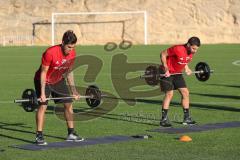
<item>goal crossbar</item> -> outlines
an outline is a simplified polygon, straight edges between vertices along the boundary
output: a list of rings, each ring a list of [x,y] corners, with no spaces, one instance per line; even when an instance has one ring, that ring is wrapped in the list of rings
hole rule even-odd
[[[143,14],[144,16],[144,44],[147,45],[148,43],[148,31],[147,26],[148,28],[147,23],[147,11],[121,11],[117,12],[79,12],[63,13],[55,13],[57,12],[52,13],[51,20],[52,18],[51,23],[51,27],[52,41],[52,45],[56,44],[55,43],[54,41],[55,39],[54,31],[55,23],[55,16],[62,15],[109,15],[126,14]]]

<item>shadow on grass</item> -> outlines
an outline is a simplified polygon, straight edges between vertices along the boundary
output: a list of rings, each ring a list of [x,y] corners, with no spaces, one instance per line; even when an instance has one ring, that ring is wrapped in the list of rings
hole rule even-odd
[[[47,114],[54,114],[55,112],[55,110],[56,106],[48,106],[47,109],[48,110],[44,113]],[[76,110],[73,106],[73,109],[74,113],[79,112],[89,111],[91,108],[85,108],[87,107],[83,108],[76,108]]]
[[[196,95],[208,97],[217,98],[229,99],[233,99],[240,100],[240,96],[230,95],[225,95],[213,94],[209,94],[195,93],[191,93],[192,95]]]
[[[108,114],[110,113],[106,114],[102,116],[100,116],[101,118],[114,120],[118,121],[131,122],[129,123],[142,124],[155,126],[159,126],[159,122],[160,120],[159,118],[155,118],[153,114],[153,116],[146,114],[142,113],[144,114],[139,113],[141,114],[127,114],[129,113],[123,114]]]
[[[210,110],[220,110],[229,111],[236,112],[240,112],[240,108],[236,108],[222,105],[217,105],[207,104],[191,103],[190,106],[194,108],[198,108]],[[138,99],[138,102],[144,103],[155,104],[160,104],[158,105],[162,104],[162,101],[160,100],[152,100]],[[175,101],[171,102],[171,105],[181,105],[181,103],[177,102],[173,102]],[[234,98],[236,98],[235,96]]]
[[[18,133],[24,133],[33,135],[37,134],[35,132],[23,130],[21,129],[16,129],[17,126],[18,127],[29,128],[33,128],[31,127],[23,126],[26,124],[20,123],[12,123],[0,122],[0,130],[4,130],[11,131],[15,132],[13,135],[16,135],[16,132]],[[34,143],[34,141],[27,140],[22,138],[19,138],[15,136],[11,136],[10,134],[8,135],[0,134],[0,137],[4,137],[7,138],[21,141],[29,143]],[[45,137],[49,137],[63,140],[64,139],[66,138],[51,135],[47,134],[44,134]],[[12,128],[12,127],[16,127],[15,128]]]
[[[159,117],[152,115],[154,116],[149,116],[148,113],[138,114],[133,114],[135,113],[129,114],[117,114],[107,113],[103,115],[99,115],[98,112],[94,112],[94,111],[90,113],[85,113],[90,115],[87,116],[89,116],[99,118],[109,119],[119,121],[123,121],[133,123],[150,125],[157,126],[159,125],[159,121],[160,121]],[[222,105],[210,104],[206,104],[194,103],[195,102],[191,103],[191,105],[192,108],[196,108],[208,110],[219,110],[235,112],[240,112],[240,108],[236,108],[228,106]],[[119,98],[117,99],[121,99],[125,101],[135,101],[141,103],[152,104],[156,104],[160,106],[161,106],[162,102],[162,100],[158,100],[140,99],[141,98],[135,99],[130,99],[124,98],[126,99]],[[236,99],[239,97],[233,96],[211,95],[207,94],[203,94],[193,93],[194,94],[202,96],[207,96],[223,98],[232,98]],[[171,105],[176,106],[177,104],[177,106],[181,105],[181,103],[172,101],[171,104]],[[84,112],[84,109],[74,109],[75,114],[76,113],[80,112]],[[53,110],[55,110],[54,109],[53,105],[51,108],[47,108]],[[181,122],[177,122],[177,121],[174,123],[183,123]],[[113,98],[116,99],[116,97],[112,97]],[[87,110],[89,109],[84,108]],[[108,97],[108,98],[112,98],[110,97]]]
[[[111,113],[101,114],[101,112],[94,112],[94,110],[90,111],[92,112],[87,112],[91,108],[78,108],[73,110],[75,114],[76,112],[76,116],[80,116],[82,115],[77,115],[79,113],[84,112],[84,116],[88,116],[91,117],[109,119],[119,121],[123,121],[132,123],[149,125],[158,126],[159,124],[160,119],[158,118],[154,115],[145,113],[139,114],[133,114],[135,113],[129,114],[131,113],[115,114]],[[55,112],[55,106],[48,106],[47,111],[49,111],[45,113],[49,114],[54,114]],[[130,101],[134,101],[136,100],[130,99],[123,99],[126,100]],[[77,118],[78,117],[74,117],[75,121],[78,121]],[[107,98],[112,98],[116,99],[116,97],[109,97]],[[83,121],[85,120],[81,120],[79,121]],[[118,99],[120,99],[119,97]],[[64,116],[63,114],[62,116]],[[64,120],[64,117],[63,118]]]
[[[118,121],[130,122],[131,123],[142,124],[149,125],[158,126],[159,124],[160,119],[155,115],[141,112],[133,113],[128,113],[128,112],[117,114],[112,113],[100,114],[102,113],[91,111],[93,112],[86,112],[84,116],[88,116],[93,118],[100,118],[113,120]],[[89,121],[87,120],[78,120],[78,117],[74,117],[75,121]],[[78,113],[78,109],[73,110]],[[82,116],[77,114],[74,116]],[[61,114],[62,117],[65,115]],[[60,116],[59,114],[58,116]]]
[[[24,128],[33,128],[31,127],[25,126],[25,124],[23,123],[10,123],[0,122],[0,127],[9,126],[14,126]]]
[[[206,84],[209,85],[214,86],[227,87],[236,88],[240,88],[240,85],[236,85],[222,84]]]
[[[19,138],[7,135],[0,134],[0,137],[2,137],[6,138],[20,141],[28,143],[32,143],[33,145],[34,141],[27,140],[22,138]]]
[[[88,116],[99,118],[109,119],[119,121],[123,121],[132,123],[149,125],[158,126],[160,121],[159,117],[155,118],[158,116],[150,116],[146,114],[148,113],[138,114],[133,114],[135,113],[129,114],[119,114],[107,113],[103,115],[101,115],[97,112],[92,111],[94,112],[88,113],[85,114],[89,114]],[[219,110],[235,112],[240,112],[240,108],[236,108],[228,106],[222,105],[210,104],[206,104],[194,103],[195,102],[191,103],[191,107],[209,110]],[[131,101],[148,104],[156,104],[160,106],[162,105],[162,100],[155,100],[143,99],[139,98],[137,99],[117,98],[118,99],[126,101]],[[217,98],[224,98],[224,99],[228,98],[235,99],[239,99],[240,97],[238,96],[233,96],[221,95],[211,94],[191,93],[195,95],[196,95],[212,97]],[[86,109],[86,111],[90,109],[86,108],[83,108],[81,109],[74,109],[74,113],[84,112]],[[54,106],[50,106],[46,109],[53,112],[49,112],[49,114],[54,114],[55,107]],[[171,105],[175,106],[176,105],[182,105],[180,104],[182,103],[173,101],[172,100]],[[106,97],[109,98],[116,99],[116,97]],[[175,123],[179,123],[180,124],[181,122],[174,121]]]

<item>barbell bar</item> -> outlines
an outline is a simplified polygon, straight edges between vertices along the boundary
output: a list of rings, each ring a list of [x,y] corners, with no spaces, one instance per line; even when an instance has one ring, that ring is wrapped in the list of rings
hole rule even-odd
[[[141,75],[140,78],[149,78],[154,77],[154,75]],[[192,74],[195,74],[204,73],[204,71],[192,71]],[[186,73],[172,73],[174,74],[170,74],[170,76],[173,75],[183,75]],[[160,77],[165,77],[165,74],[159,74]],[[214,71],[215,70],[210,70],[210,73],[213,73]]]
[[[22,95],[22,99],[16,99],[15,98],[14,103],[20,103],[20,104],[26,112],[32,112],[36,109],[39,104],[40,98],[37,98],[36,92],[32,89],[27,89],[23,91]],[[89,107],[94,108],[100,105],[102,97],[107,96],[102,94],[99,88],[95,85],[89,85],[86,90],[85,95],[80,95],[79,99],[85,99]],[[72,99],[76,99],[72,96],[67,96],[69,97],[51,97],[45,99],[47,100],[57,100]]]
[[[74,99],[74,97],[72,96],[68,97],[62,97],[50,98],[46,98],[47,102],[49,100],[59,100],[70,99]],[[14,103],[18,103],[27,102],[31,101],[31,99],[16,99],[15,98]],[[82,99],[86,98],[90,98],[93,96],[81,96],[78,98]],[[37,100],[39,103],[40,99],[40,98],[38,98]]]
[[[158,85],[159,81],[164,77],[165,77],[165,74],[162,74],[160,73],[164,71],[161,71],[159,67],[151,65],[145,69],[145,74],[140,76],[141,79],[145,79],[145,81],[148,85],[153,86]],[[211,70],[208,64],[204,62],[199,62],[195,67],[195,71],[192,72],[196,77],[199,81],[207,81],[210,77],[211,73],[215,72],[213,71],[215,70]],[[172,73],[174,74],[170,74],[170,76],[175,75],[182,75],[185,73]]]

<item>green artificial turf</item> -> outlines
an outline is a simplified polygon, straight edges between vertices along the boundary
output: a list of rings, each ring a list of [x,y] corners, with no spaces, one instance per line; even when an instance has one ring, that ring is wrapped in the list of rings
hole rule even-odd
[[[148,46],[134,46],[127,50],[117,49],[113,51],[105,51],[102,46],[79,46],[76,48],[78,56],[88,56],[89,61],[91,61],[90,55],[102,62],[102,67],[94,82],[86,82],[83,77],[86,74],[87,66],[78,66],[75,71],[75,76],[76,86],[85,87],[91,84],[96,84],[105,92],[110,93],[119,98],[117,106],[112,110],[104,115],[87,121],[81,120],[75,121],[75,128],[78,133],[85,138],[115,135],[151,134],[153,138],[140,141],[134,141],[110,144],[95,145],[91,146],[62,149],[54,149],[43,151],[30,151],[13,148],[8,146],[25,144],[33,142],[35,137],[35,113],[28,113],[12,101],[16,98],[21,98],[22,91],[27,88],[33,88],[33,80],[34,74],[39,66],[41,59],[41,55],[47,47],[0,47],[0,71],[1,75],[0,82],[1,83],[0,92],[0,159],[9,160],[27,159],[25,160],[36,159],[46,160],[53,159],[69,160],[76,159],[102,159],[106,160],[123,159],[172,159],[180,160],[193,159],[199,160],[204,159],[214,160],[239,159],[240,155],[239,151],[240,143],[240,128],[221,129],[217,130],[195,133],[187,133],[194,140],[188,143],[178,142],[179,134],[152,133],[147,130],[159,127],[161,104],[163,96],[162,92],[151,97],[137,97],[138,101],[135,106],[129,105],[130,101],[125,100],[120,97],[116,87],[124,87],[129,81],[115,84],[119,80],[113,81],[110,74],[119,74],[111,69],[115,67],[120,70],[127,67],[125,63],[120,64],[122,56],[127,55],[127,63],[131,64],[136,63],[159,63],[159,52],[170,45],[150,45]],[[190,65],[192,69],[200,61],[207,62],[214,71],[210,78],[207,82],[200,82],[196,80],[195,76],[186,76],[186,81],[190,91],[191,107],[191,114],[193,119],[197,121],[199,125],[210,123],[240,121],[240,71],[240,66],[231,64],[236,60],[240,60],[240,45],[236,44],[232,45],[222,44],[217,45],[202,45]],[[65,122],[56,116],[54,110],[49,109],[46,113],[46,118],[44,130],[45,138],[48,142],[53,142],[62,141],[66,136],[66,127]],[[180,103],[180,95],[176,91],[170,107],[169,117],[172,122],[174,127],[182,127],[180,123],[183,115]],[[86,108],[86,103],[82,100],[78,103],[73,103],[76,109]],[[155,89],[154,87],[145,85],[136,87],[141,91]],[[142,72],[129,72],[128,79],[138,77]],[[131,98],[131,96],[126,90],[126,97]],[[51,102],[50,106],[55,106]]]

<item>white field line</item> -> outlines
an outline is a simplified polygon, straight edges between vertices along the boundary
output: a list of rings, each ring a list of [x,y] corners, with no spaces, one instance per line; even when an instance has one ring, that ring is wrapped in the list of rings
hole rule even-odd
[[[240,60],[235,60],[237,61],[232,62],[233,65],[240,66]]]

